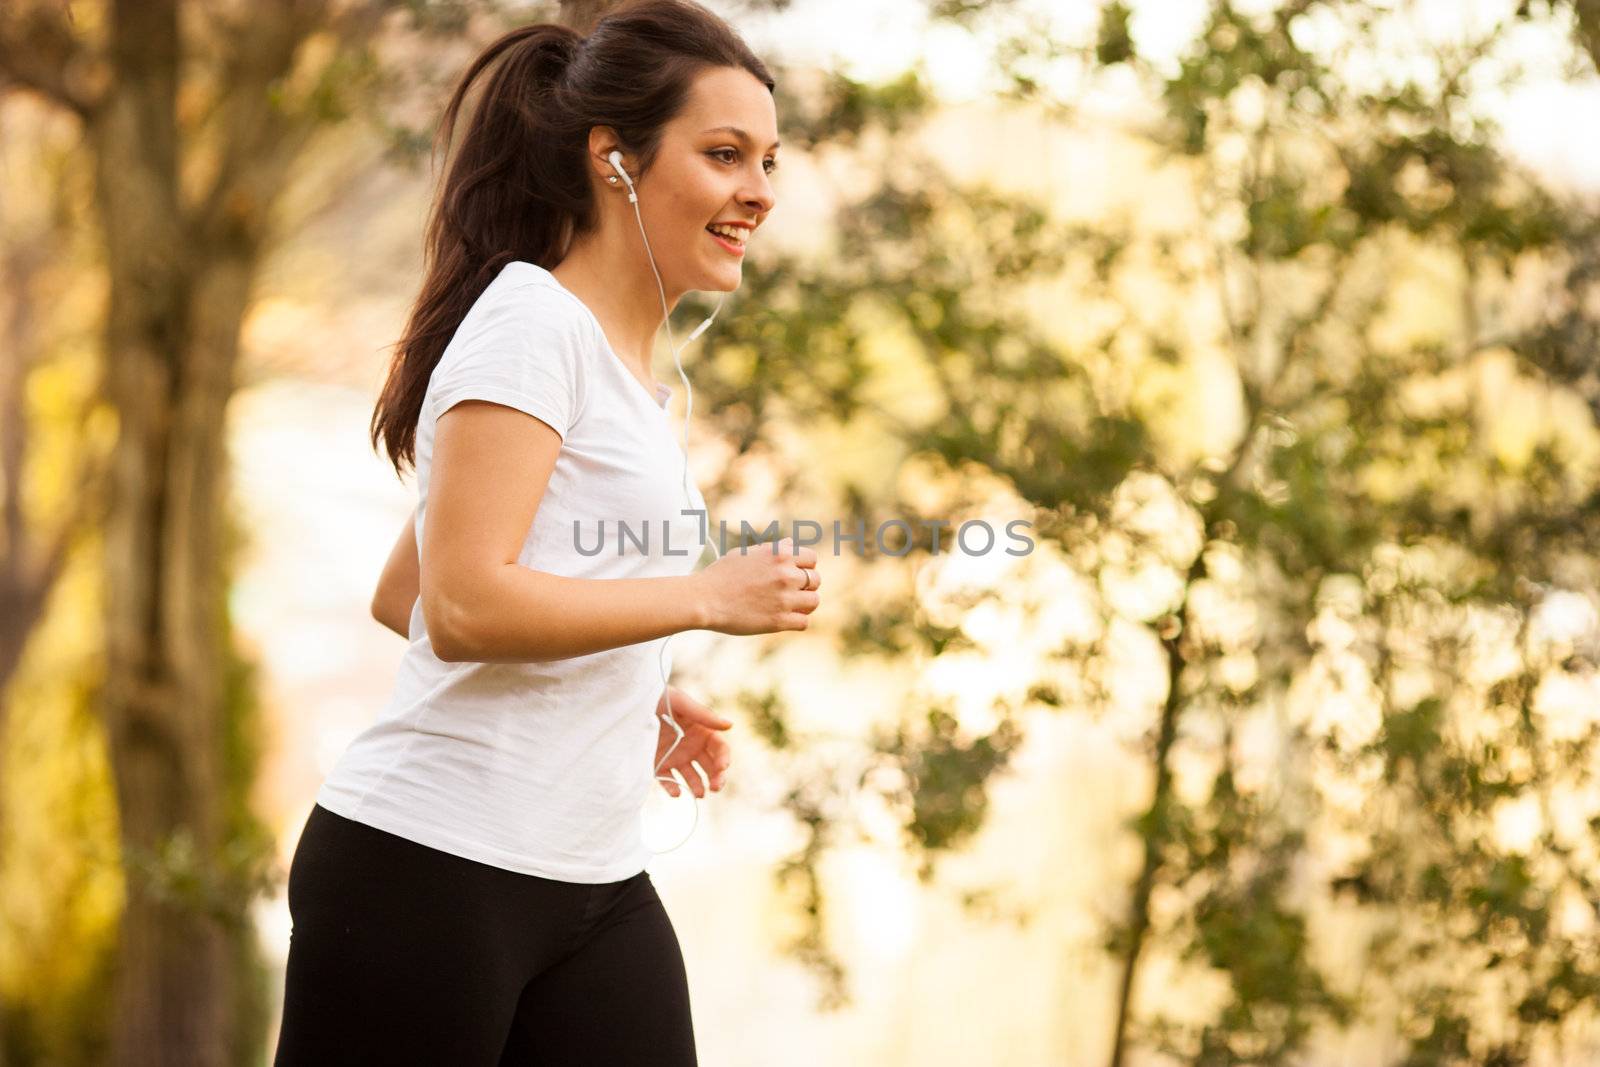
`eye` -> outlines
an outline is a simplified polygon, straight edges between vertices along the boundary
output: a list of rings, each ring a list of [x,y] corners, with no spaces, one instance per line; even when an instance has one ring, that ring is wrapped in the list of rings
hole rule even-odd
[[[739,153],[738,149],[730,147],[709,150],[706,154],[730,164],[735,162]],[[765,172],[770,175],[778,168],[777,159],[768,158],[765,162]],[[732,159],[723,159],[724,154],[736,157]]]

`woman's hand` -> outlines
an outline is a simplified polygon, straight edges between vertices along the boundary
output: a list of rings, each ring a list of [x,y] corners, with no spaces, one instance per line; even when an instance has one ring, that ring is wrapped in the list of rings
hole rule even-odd
[[[817,555],[811,548],[795,546],[791,537],[774,542],[745,547],[724,554],[694,577],[704,598],[707,629],[732,635],[748,635],[806,629],[809,615],[820,603],[821,574],[817,568]]]
[[[713,713],[710,708],[694,700],[675,687],[668,686],[656,708],[660,728],[655,760],[660,765],[655,774],[668,777],[675,768],[682,776],[696,797],[705,797],[705,785],[692,764],[697,762],[705,772],[713,792],[721,789],[730,761],[730,747],[718,732],[730,728],[734,723]],[[680,795],[680,787],[675,780],[657,778],[663,788],[673,797]],[[671,703],[671,714],[683,731],[681,740],[666,717],[668,695]],[[672,753],[663,764],[662,758],[670,747]]]

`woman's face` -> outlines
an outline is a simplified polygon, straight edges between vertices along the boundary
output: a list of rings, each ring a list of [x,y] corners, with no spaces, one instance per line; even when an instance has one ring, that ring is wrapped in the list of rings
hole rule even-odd
[[[749,241],[775,204],[770,175],[775,166],[778,140],[773,94],[744,68],[718,67],[702,70],[693,83],[684,109],[664,127],[660,148],[648,174],[635,180],[638,204],[662,281],[670,296],[689,291],[733,291],[742,281],[742,263]],[[731,225],[738,239],[715,236],[708,229],[719,223]],[[627,214],[632,216],[634,204],[627,204]]]

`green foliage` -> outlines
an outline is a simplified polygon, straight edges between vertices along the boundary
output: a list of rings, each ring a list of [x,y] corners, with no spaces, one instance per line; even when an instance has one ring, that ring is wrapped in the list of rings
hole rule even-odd
[[[1184,583],[1178,607],[1145,620],[1168,654],[1173,694],[1150,752],[1157,791],[1128,826],[1148,847],[1129,916],[1111,924],[1104,943],[1131,975],[1157,949],[1222,980],[1227,994],[1200,1024],[1178,1023],[1137,1002],[1120,1005],[1119,1032],[1192,1064],[1308,1062],[1320,1034],[1362,1025],[1393,1030],[1400,1064],[1523,1064],[1595,999],[1600,942],[1562,922],[1564,902],[1600,900],[1591,858],[1548,826],[1554,789],[1590,784],[1600,726],[1568,738],[1541,731],[1532,697],[1546,672],[1593,672],[1589,652],[1546,663],[1520,638],[1509,645],[1520,664],[1503,682],[1478,682],[1471,635],[1490,618],[1515,618],[1524,634],[1544,595],[1569,588],[1594,594],[1600,501],[1570,449],[1542,439],[1513,462],[1489,436],[1498,398],[1461,386],[1497,352],[1533,387],[1581,395],[1600,428],[1600,239],[1595,209],[1546,189],[1504,157],[1466,87],[1481,80],[1507,25],[1432,52],[1397,34],[1384,6],[1352,0],[1294,0],[1260,15],[1217,0],[1172,69],[1140,56],[1129,6],[1110,1],[1085,47],[1008,40],[997,56],[1057,56],[1139,77],[1164,113],[1151,136],[1200,206],[1198,231],[1157,231],[1140,221],[1063,225],[1026,199],[954,184],[900,143],[884,184],[841,210],[837,253],[820,272],[790,262],[746,270],[752,301],[792,320],[781,329],[753,315],[708,338],[707,366],[741,449],[756,447],[768,419],[874,419],[893,435],[898,459],[932,462],[954,486],[1000,481],[1036,511],[1040,530],[1092,579],[1141,562],[1166,567]],[[900,724],[875,752],[899,773],[883,786],[928,877],[936,855],[982,833],[991,781],[1019,740],[1012,717],[986,736],[962,732],[950,711],[909,699]],[[1198,460],[1165,452],[1161,405],[1131,398],[1114,384],[1219,350],[1234,361],[1244,413],[1238,441]],[[843,655],[924,662],[971,646],[959,621],[927,612],[908,581],[906,595],[858,605],[840,635]],[[1367,738],[1349,723],[1279,720],[1282,767],[1246,775],[1232,750],[1235,722],[1292,704],[1313,683],[1326,701],[1353,701],[1375,720]],[[1168,485],[1209,553],[1226,549],[1240,573],[1226,581],[1131,523],[1121,497],[1130,483],[1155,476]],[[1114,310],[1113,327],[1071,351],[1047,339],[1008,297],[1022,285],[1069,278],[1074,311]],[[870,409],[879,367],[865,357],[862,322],[885,323],[910,347],[926,389],[913,416]],[[791,118],[810,143],[867,144],[867,109],[842,105]],[[1203,582],[1246,601],[1259,622],[1249,635],[1223,638],[1191,595]],[[1547,824],[1521,849],[1496,840],[1505,806],[1539,801]],[[1140,313],[1160,300],[1223,310],[1221,336]],[[1342,644],[1325,640],[1330,589],[1349,583],[1361,591]],[[1221,762],[1203,799],[1176,792],[1171,772],[1177,759]],[[1309,876],[1333,826],[1365,847],[1321,881]],[[968,27],[1010,16],[1004,5],[957,3],[935,13]],[[852,514],[927,513],[907,500],[867,502],[857,486],[844,493]],[[1357,938],[1358,974],[1330,966],[1319,945]],[[1516,277],[1541,280],[1511,308],[1485,288]],[[1177,892],[1185,903],[1175,923],[1156,923],[1148,901]],[[1256,665],[1253,682],[1223,684],[1220,663],[1242,657]],[[1346,33],[1339,47],[1308,52],[1312,21]],[[1057,683],[1025,686],[1035,706],[1068,706]],[[1460,320],[1421,328],[1404,313],[1455,307]],[[1361,790],[1360,811],[1341,811],[1329,781]],[[1349,60],[1357,52],[1386,76],[1357,85]],[[910,570],[932,554],[920,538],[893,566]],[[1428,263],[1428,288],[1403,289],[1408,265]],[[1506,1018],[1486,1018],[1478,1004],[1488,994],[1512,1006]],[[763,346],[778,341],[801,346],[803,365]],[[760,353],[735,366],[721,352]],[[754,396],[781,394],[782,412]]]
[[[1096,62],[1102,66],[1108,66],[1124,62],[1132,58],[1134,53],[1129,23],[1132,11],[1122,0],[1112,0],[1102,6],[1099,35],[1095,53]]]
[[[1204,809],[1164,808],[1168,825],[1158,839],[1169,837],[1181,846],[1174,856],[1173,886],[1193,896],[1169,935],[1180,943],[1180,959],[1200,962],[1228,979],[1231,997],[1210,1021],[1197,1025],[1177,1024],[1158,1017],[1140,1028],[1151,1044],[1187,1063],[1233,1065],[1282,1062],[1304,1048],[1320,1020],[1343,1025],[1356,1017],[1350,996],[1335,991],[1311,961],[1313,933],[1302,911],[1286,902],[1306,842],[1303,832],[1291,826],[1256,793],[1239,790],[1232,767],[1226,763],[1215,777]]]
[[[93,705],[92,669],[44,679],[26,659],[7,695],[11,702],[5,752],[9,765],[3,807],[8,828],[3,858],[4,914],[0,916],[0,958],[7,973],[0,994],[4,1025],[0,1032],[0,1057],[7,1065],[58,1064],[67,1067],[104,1063],[106,1052],[106,1019],[116,958],[116,917],[120,875],[106,859],[115,851],[115,814],[103,737]],[[71,615],[89,606],[76,600],[83,587],[68,576],[41,633],[56,634]],[[45,658],[36,650],[34,664]]]
[[[775,98],[783,125],[782,139],[787,144],[806,151],[826,144],[831,150],[853,147],[867,130],[894,134],[907,129],[930,114],[934,101],[930,89],[914,70],[881,84],[865,83],[833,70],[826,73],[815,101],[796,96],[787,87],[791,78],[775,73],[774,80],[779,84]]]
[[[898,604],[875,610],[869,607],[855,611],[843,627],[841,653],[848,658],[870,655],[898,656],[911,655],[937,656],[947,650],[970,649],[976,647],[959,627],[937,624],[914,616],[914,605]]]
[[[1177,75],[1163,80],[1162,93],[1169,123],[1164,140],[1168,147],[1187,155],[1199,155],[1214,146],[1212,124],[1223,103],[1242,85],[1253,84],[1291,96],[1301,107],[1316,102],[1325,73],[1321,66],[1295,44],[1289,28],[1293,19],[1315,4],[1297,0],[1278,9],[1261,25],[1257,19],[1235,10],[1228,2],[1212,2],[1207,21],[1182,59]],[[1131,51],[1116,60],[1123,63],[1133,58]]]
[[[791,734],[780,696],[771,690],[761,694],[741,693],[735,702],[744,721],[749,724],[755,735],[771,749],[782,750],[789,748],[791,743]]]
[[[906,799],[913,815],[905,828],[914,847],[922,856],[918,877],[925,882],[932,878],[937,851],[955,848],[970,838],[983,824],[987,808],[986,782],[1004,767],[1022,738],[1018,726],[1007,717],[991,733],[973,737],[960,728],[959,721],[948,709],[938,707],[927,710],[924,731],[916,735],[902,726],[876,745],[877,751],[892,758],[907,774]]]

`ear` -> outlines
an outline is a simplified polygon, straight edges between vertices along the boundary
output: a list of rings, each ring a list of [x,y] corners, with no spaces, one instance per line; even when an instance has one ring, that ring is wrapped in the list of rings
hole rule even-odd
[[[618,176],[607,157],[613,151],[623,151],[623,165],[630,177],[634,177],[634,172],[628,157],[613,129],[608,126],[595,126],[590,131],[588,142],[589,163],[600,184],[621,186],[621,182],[611,183],[606,179]]]

